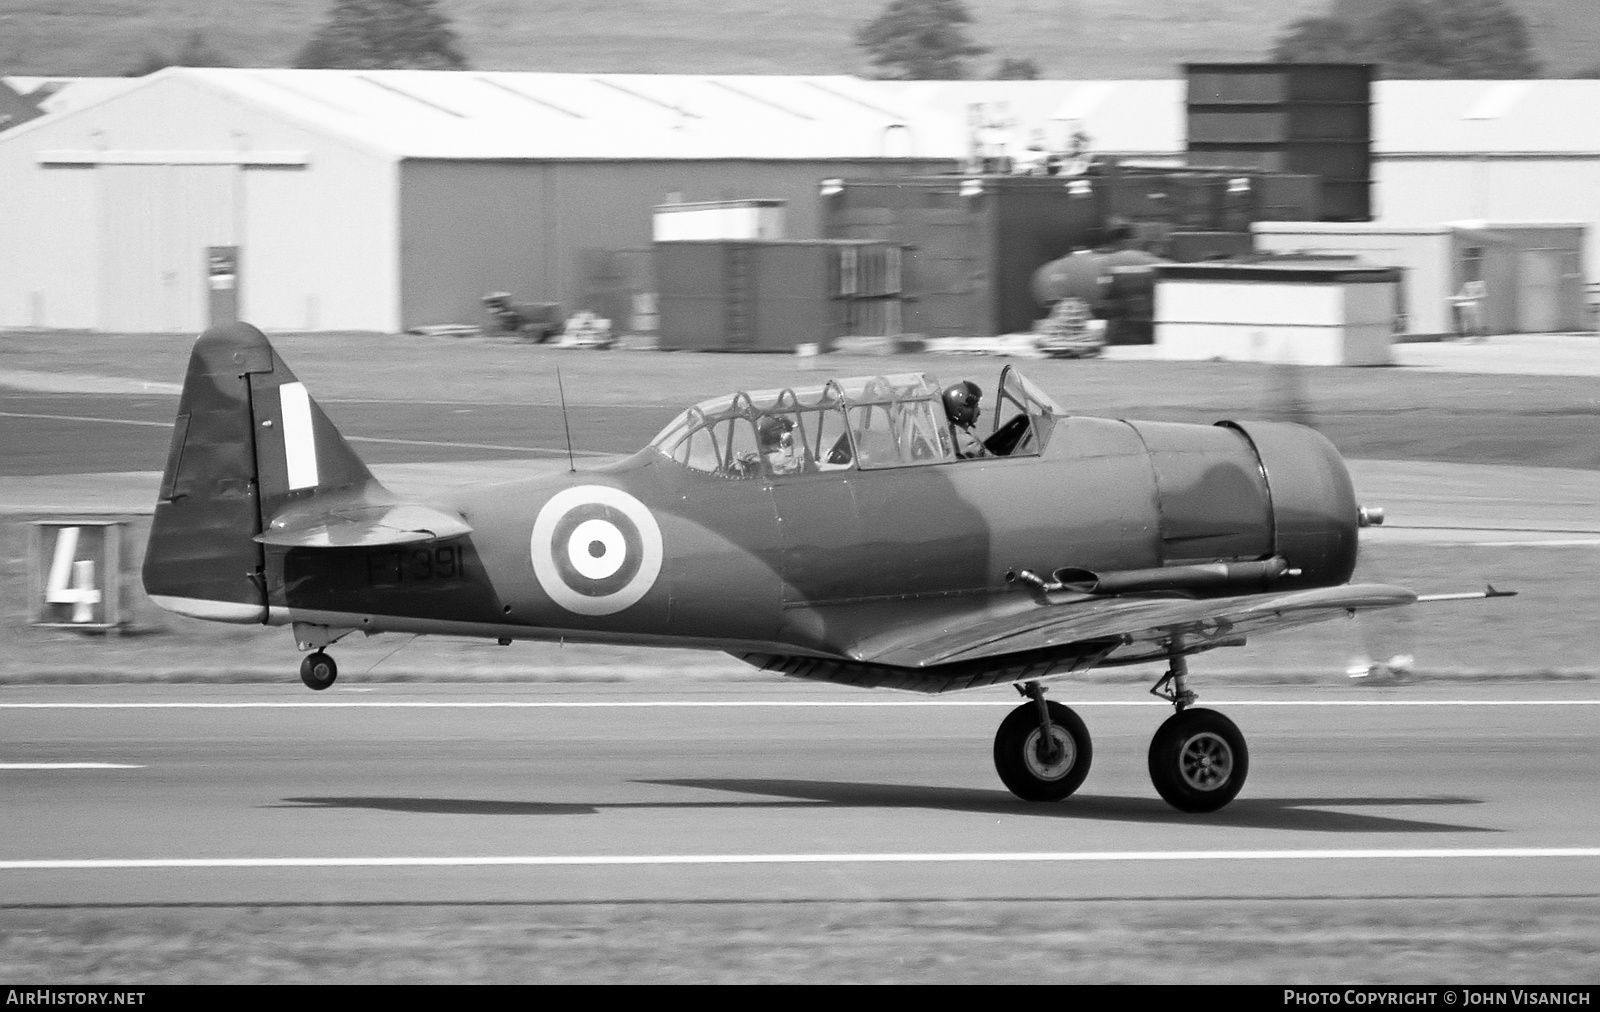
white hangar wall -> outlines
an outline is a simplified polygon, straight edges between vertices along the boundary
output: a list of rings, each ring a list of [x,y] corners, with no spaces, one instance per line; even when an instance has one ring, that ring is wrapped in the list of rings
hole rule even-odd
[[[398,320],[394,160],[300,125],[184,75],[163,75],[91,105],[35,121],[0,137],[0,218],[7,238],[0,242],[0,327],[91,329],[113,332],[193,332],[206,325],[205,246],[241,246],[241,316],[272,330],[394,330]]]
[[[1600,165],[1600,121],[1592,113],[1600,104],[1600,81],[1551,79],[1524,81],[1384,81],[1376,84],[1374,113],[1375,189],[1378,222],[1398,226],[1428,226],[1460,221],[1583,223],[1590,225],[1583,259],[1589,284],[1600,282]]]
[[[100,245],[96,219],[98,176],[88,168],[41,170],[31,146],[0,140],[0,202],[0,327],[92,329],[98,317],[98,265]]]
[[[1589,222],[1583,259],[1588,283],[1600,283],[1600,170],[1600,153],[1572,153],[1533,156],[1484,154],[1473,156],[1391,157],[1375,163],[1380,221],[1386,224],[1419,226],[1462,220],[1532,222]]]

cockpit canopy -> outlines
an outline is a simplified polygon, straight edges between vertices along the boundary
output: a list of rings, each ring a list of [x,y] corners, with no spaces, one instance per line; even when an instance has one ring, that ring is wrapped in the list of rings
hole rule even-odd
[[[745,478],[834,471],[922,466],[955,461],[967,456],[942,408],[940,385],[932,376],[919,373],[831,380],[821,386],[735,393],[707,400],[684,411],[650,442],[661,452],[690,469],[729,478]],[[984,456],[1020,456],[1041,454],[1057,418],[1066,414],[1051,398],[1008,365],[1002,373],[997,396],[990,401],[992,432],[983,440]]]

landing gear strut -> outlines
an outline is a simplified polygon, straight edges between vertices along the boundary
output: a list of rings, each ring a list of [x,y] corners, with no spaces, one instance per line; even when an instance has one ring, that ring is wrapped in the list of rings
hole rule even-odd
[[[1235,724],[1220,712],[1204,708],[1191,708],[1198,696],[1184,687],[1187,670],[1184,656],[1176,652],[1178,644],[1174,643],[1168,672],[1152,688],[1151,693],[1172,702],[1177,712],[1160,726],[1153,737],[1148,754],[1149,775],[1159,795],[1171,805],[1184,812],[1199,813],[1217,811],[1232,801],[1243,787],[1248,771],[1249,759],[1244,737]]]
[[[300,665],[300,678],[307,687],[319,691],[329,688],[337,679],[337,667],[332,657],[319,650],[307,656]]]
[[[1092,745],[1087,729],[1077,714],[1066,706],[1044,700],[1044,687],[1036,680],[1017,688],[1032,700],[1012,711],[1000,725],[994,743],[994,762],[1001,780],[1013,794],[1027,801],[1055,801],[1068,797],[1081,786],[1089,771],[1092,758]]]

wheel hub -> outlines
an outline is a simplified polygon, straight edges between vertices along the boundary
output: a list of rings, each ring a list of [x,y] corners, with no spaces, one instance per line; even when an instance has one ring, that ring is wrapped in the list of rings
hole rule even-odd
[[[1050,741],[1045,740],[1038,729],[1028,737],[1023,749],[1025,763],[1030,773],[1042,780],[1058,780],[1066,776],[1072,771],[1077,759],[1076,747],[1072,737],[1061,727],[1052,725]]]
[[[1232,774],[1233,764],[1232,750],[1221,736],[1209,731],[1195,735],[1185,741],[1179,751],[1179,766],[1184,781],[1195,790],[1204,791],[1215,790],[1227,784]]]

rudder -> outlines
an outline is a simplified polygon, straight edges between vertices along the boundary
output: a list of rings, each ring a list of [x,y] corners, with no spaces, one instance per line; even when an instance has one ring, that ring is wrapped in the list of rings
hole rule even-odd
[[[172,611],[218,621],[265,624],[269,618],[265,547],[254,540],[273,516],[294,503],[331,493],[390,498],[262,334],[250,324],[238,323],[209,328],[197,339],[190,358],[143,567],[144,587],[156,603]]]

